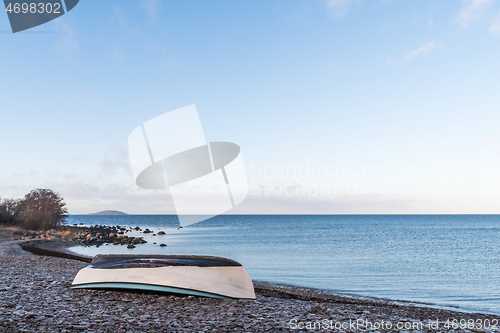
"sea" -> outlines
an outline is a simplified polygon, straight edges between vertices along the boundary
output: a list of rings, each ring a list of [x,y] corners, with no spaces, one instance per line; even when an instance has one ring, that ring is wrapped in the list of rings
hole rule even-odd
[[[165,231],[165,235],[144,234],[139,232],[127,233],[133,236],[142,236],[149,242],[131,249],[118,245],[103,245],[98,248],[78,246],[70,249],[81,254],[91,255],[115,253],[177,254],[205,255],[226,257],[237,261],[244,265],[253,280],[330,290],[338,293],[413,302],[424,303],[430,306],[449,307],[459,310],[500,314],[500,215],[221,215],[199,223],[181,228],[176,215],[127,215],[123,216],[85,215],[70,215],[67,224],[124,226],[148,228],[154,232]],[[168,246],[160,247],[161,242]]]

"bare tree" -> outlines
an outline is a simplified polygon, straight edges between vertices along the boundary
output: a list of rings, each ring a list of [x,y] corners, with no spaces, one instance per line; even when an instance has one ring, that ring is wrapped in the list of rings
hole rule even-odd
[[[0,223],[15,224],[18,211],[19,205],[20,200],[14,199],[7,199],[1,200],[0,198]]]
[[[49,189],[35,189],[30,192],[22,199],[20,201],[18,209],[18,218],[23,227],[34,230],[43,229],[45,230],[53,228],[63,223],[68,215],[67,209],[62,197],[58,194]]]

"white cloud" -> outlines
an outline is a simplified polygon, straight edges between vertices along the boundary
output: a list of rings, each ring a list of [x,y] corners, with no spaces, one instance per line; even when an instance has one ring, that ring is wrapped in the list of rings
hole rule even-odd
[[[498,15],[492,25],[491,25],[489,30],[490,32],[491,33],[496,36],[500,36],[500,15]]]
[[[357,2],[357,0],[328,0],[327,5],[328,9],[332,12],[334,16],[338,17],[344,15],[348,12],[349,8],[353,3]]]
[[[135,186],[132,181],[127,184],[119,183],[111,183],[102,185],[91,182],[79,181],[71,184],[64,184],[58,187],[53,186],[49,188],[57,188],[67,204],[70,214],[84,214],[96,212],[104,210],[117,210],[134,214],[175,214],[175,210],[169,193],[164,190],[148,191],[141,190]]]
[[[497,0],[467,0],[463,2],[463,5],[458,14],[457,20],[463,27],[467,27],[471,22],[479,18],[485,10],[486,10]]]
[[[424,44],[418,48],[407,53],[403,60],[403,62],[407,62],[411,60],[417,56],[424,53],[428,53],[433,50],[438,46],[435,42],[429,42]]]

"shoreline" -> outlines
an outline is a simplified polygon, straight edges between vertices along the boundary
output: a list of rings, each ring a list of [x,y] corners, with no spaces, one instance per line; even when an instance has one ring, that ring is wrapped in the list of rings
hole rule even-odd
[[[346,304],[358,304],[385,305],[389,304],[397,306],[406,306],[429,307],[437,309],[453,309],[430,303],[423,303],[404,300],[394,300],[383,298],[366,296],[354,294],[349,294],[322,289],[299,286],[280,283],[274,283],[265,281],[251,280],[254,284],[254,289],[262,294],[276,296],[286,299],[296,299],[308,301],[327,301]],[[67,249],[77,245],[79,245],[56,237],[51,239],[37,239],[18,243],[22,249],[36,255],[56,257],[75,260],[88,263],[92,261],[93,257],[82,255]],[[456,309],[456,311],[465,312],[477,312],[474,310],[464,310]],[[485,313],[490,314],[495,315],[492,313]]]
[[[433,303],[428,303],[406,300],[397,300],[385,298],[355,294],[351,294],[324,289],[307,287],[280,283],[276,283],[256,280],[252,280],[254,284],[254,289],[259,289],[262,293],[279,295],[283,298],[293,298],[310,301],[315,300],[332,299],[338,302],[357,304],[391,304],[401,306],[407,306],[426,307],[466,313],[481,313],[491,315],[500,315],[495,313],[473,309],[462,308],[451,306],[446,306]],[[79,254],[68,249],[74,246],[79,246],[79,244],[59,238],[52,238],[48,239],[33,239],[19,243],[21,248],[36,255],[50,256],[76,260],[88,263],[92,261],[93,257]],[[296,291],[302,291],[299,296]],[[304,295],[310,294],[309,298]]]
[[[317,288],[299,286],[280,283],[252,280],[254,284],[254,288],[263,294],[270,295],[276,294],[283,298],[295,298],[310,301],[326,301],[350,304],[381,305],[386,305],[398,307],[406,307],[425,308],[435,310],[442,310],[456,313],[467,314],[481,314],[500,318],[500,314],[493,312],[478,309],[462,308],[455,306],[449,306],[433,303],[429,303],[407,300],[401,300],[347,293]],[[296,295],[297,291],[311,296]],[[498,329],[500,331],[500,320]],[[289,292],[291,289],[292,293]]]
[[[293,325],[327,323],[331,326],[309,330],[314,332],[349,331],[365,331],[367,326],[359,325],[355,328],[338,329],[333,326],[359,320],[367,322],[400,322],[427,325],[428,320],[438,320],[443,326],[445,321],[455,319],[498,320],[499,315],[423,306],[423,304],[411,303],[353,295],[349,296],[317,289],[254,281],[254,286],[257,298],[256,302],[242,302],[231,300],[220,300],[189,296],[185,297],[158,293],[109,290],[70,290],[69,286],[79,269],[87,266],[87,262],[66,258],[36,255],[22,250],[20,244],[27,241],[11,240],[12,231],[0,230],[0,243],[1,267],[5,277],[0,283],[0,330],[9,329],[13,332],[29,331],[35,327],[43,327],[46,332],[69,332],[84,331],[105,332],[109,331],[126,332],[156,331],[160,332],[191,331],[223,332],[229,330],[257,332],[263,331],[280,332],[296,331]],[[56,252],[67,247],[68,243],[63,241],[35,241]],[[494,330],[477,328],[453,331],[476,332],[489,332]],[[417,327],[421,331],[436,332],[435,328]],[[445,327],[440,327],[440,331],[446,331]]]
[[[473,309],[462,308],[449,306],[444,306],[432,303],[427,303],[405,300],[396,300],[378,297],[368,296],[338,292],[325,289],[314,288],[280,283],[275,283],[264,281],[252,280],[255,291],[265,295],[271,295],[286,299],[297,299],[307,301],[321,301],[334,302],[348,304],[363,304],[380,305],[403,306],[424,307],[434,309],[439,309],[457,312],[468,313],[480,313],[490,315],[500,315],[495,313]],[[39,239],[31,240],[19,243],[19,246],[24,250],[36,255],[56,257],[75,260],[88,263],[92,261],[93,257],[79,254],[68,249],[68,248],[79,245],[59,238],[54,238],[50,239]]]

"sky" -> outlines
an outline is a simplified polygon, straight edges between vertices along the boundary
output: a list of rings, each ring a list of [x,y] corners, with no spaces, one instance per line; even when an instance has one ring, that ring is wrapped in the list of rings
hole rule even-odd
[[[49,188],[61,194],[71,214],[83,214],[106,210],[118,210],[133,214],[175,214],[169,190],[148,190],[136,187],[128,154],[128,136],[139,124],[166,112],[195,103],[207,141],[230,141],[239,144],[245,163],[250,193],[243,203],[227,213],[234,214],[500,214],[500,0],[429,1],[377,0],[254,0],[250,1],[162,0],[82,0],[71,12],[43,25],[13,35],[6,14],[0,14],[0,198],[19,198],[34,188]]]

